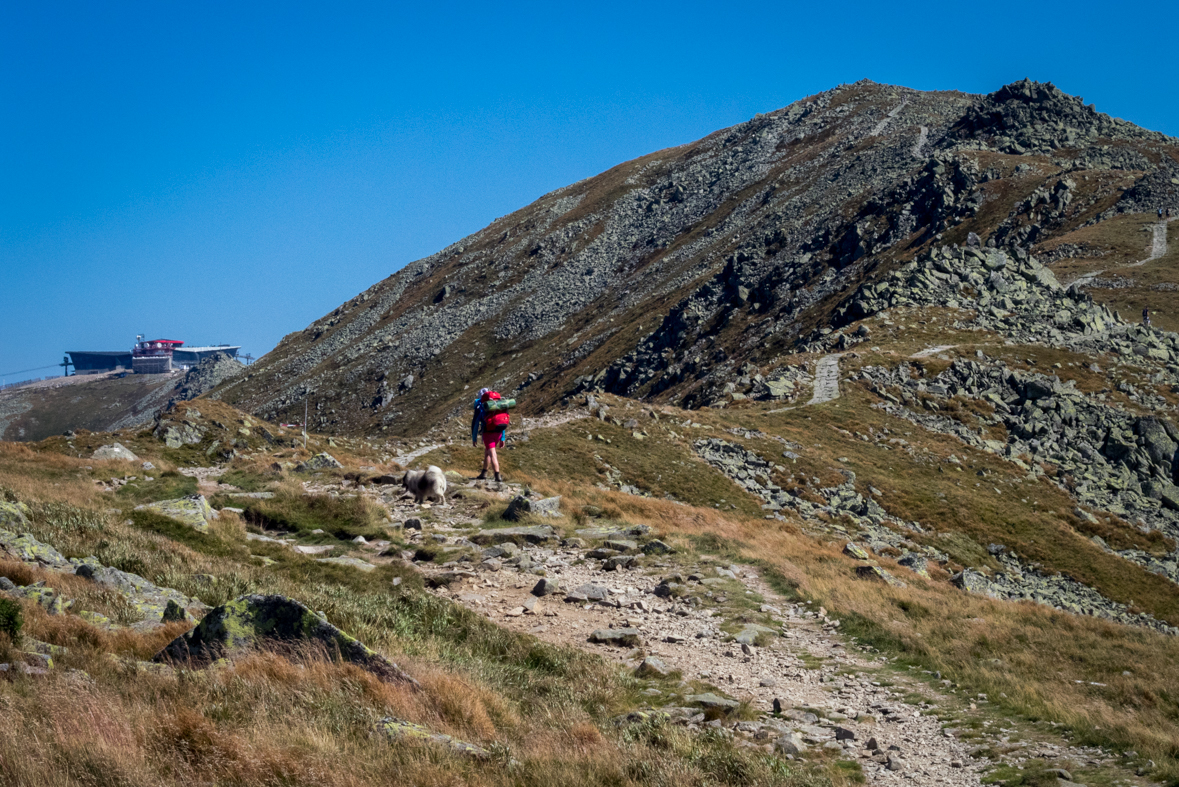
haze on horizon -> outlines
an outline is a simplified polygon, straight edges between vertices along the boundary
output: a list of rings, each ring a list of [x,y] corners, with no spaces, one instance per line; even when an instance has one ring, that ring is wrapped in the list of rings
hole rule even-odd
[[[357,4],[328,13],[306,2],[247,9],[224,3],[184,7],[9,4],[1,36],[0,172],[5,183],[0,219],[0,383],[53,374],[53,368],[9,375],[59,362],[65,349],[122,349],[140,332],[201,344],[234,343],[256,356],[383,277],[553,190],[657,149],[682,144],[825,89],[864,78],[916,88],[986,93],[1023,76],[1051,82],[1107,112],[1147,128],[1179,136],[1179,101],[1168,48],[1151,31],[1173,29],[1179,12],[1172,4],[1123,3],[1115,15],[1093,3],[1002,4],[985,13],[930,3],[855,3],[836,14],[808,4],[754,4],[733,12],[708,3],[600,4],[591,12],[533,4],[415,8]]]

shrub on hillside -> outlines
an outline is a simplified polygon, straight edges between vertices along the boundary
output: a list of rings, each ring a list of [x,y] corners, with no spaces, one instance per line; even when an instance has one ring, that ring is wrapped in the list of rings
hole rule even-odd
[[[14,643],[18,640],[23,622],[20,607],[14,600],[0,598],[0,634],[6,634]]]

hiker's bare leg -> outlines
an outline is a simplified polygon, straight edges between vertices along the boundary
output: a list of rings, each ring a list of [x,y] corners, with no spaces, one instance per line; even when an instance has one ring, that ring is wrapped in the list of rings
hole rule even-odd
[[[487,452],[486,457],[490,458],[492,469],[496,474],[501,473],[495,446],[493,445],[487,447]]]

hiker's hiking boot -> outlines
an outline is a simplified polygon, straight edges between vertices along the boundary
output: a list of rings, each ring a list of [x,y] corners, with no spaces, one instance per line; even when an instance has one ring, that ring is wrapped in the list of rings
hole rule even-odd
[[[486,480],[487,478],[487,472],[488,471],[484,470],[477,476],[476,480]]]
[[[503,480],[500,473],[496,472],[494,475],[494,478],[497,483],[499,483]]]

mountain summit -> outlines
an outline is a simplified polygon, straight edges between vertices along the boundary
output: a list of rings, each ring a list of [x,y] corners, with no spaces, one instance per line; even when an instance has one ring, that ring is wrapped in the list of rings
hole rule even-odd
[[[1027,250],[1051,262],[1098,255],[1100,242],[1065,243],[1066,237],[1123,213],[1150,211],[1175,202],[1179,181],[1179,145],[1176,140],[1105,115],[1049,84],[1024,80],[983,96],[952,92],[925,92],[863,81],[829,90],[685,145],[653,153],[557,191],[385,279],[282,342],[243,376],[224,385],[217,396],[269,419],[301,419],[305,397],[315,408],[314,428],[337,433],[414,434],[469,404],[471,384],[488,385],[521,396],[528,410],[542,409],[579,390],[598,390],[695,406],[719,402],[727,383],[790,352],[820,347],[824,331],[848,312],[850,294],[938,246],[965,245],[973,234],[984,244]]]

